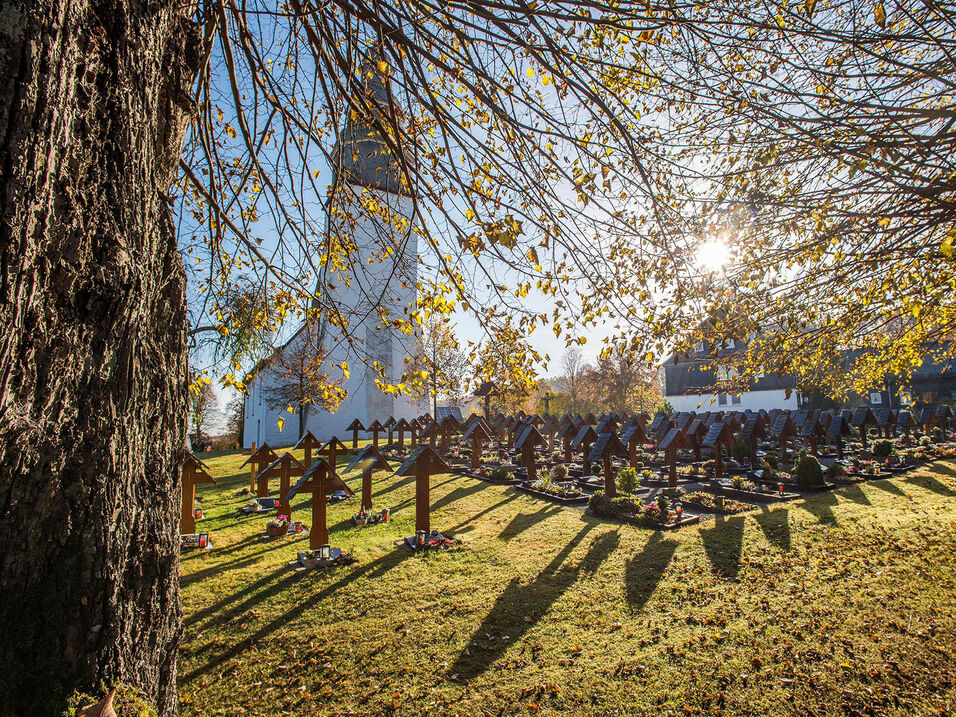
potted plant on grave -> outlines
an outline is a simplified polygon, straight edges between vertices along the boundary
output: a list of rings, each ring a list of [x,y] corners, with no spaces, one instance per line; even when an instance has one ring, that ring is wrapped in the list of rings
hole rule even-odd
[[[561,482],[566,480],[568,476],[568,471],[567,467],[563,464],[557,464],[551,471],[551,475],[553,480],[557,482]]]
[[[266,532],[269,537],[278,537],[284,535],[288,532],[289,516],[281,515],[269,520],[266,525]]]

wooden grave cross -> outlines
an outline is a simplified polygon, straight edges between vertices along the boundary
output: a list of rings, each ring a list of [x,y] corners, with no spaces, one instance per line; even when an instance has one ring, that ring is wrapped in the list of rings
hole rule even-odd
[[[426,536],[431,534],[430,523],[430,477],[435,474],[449,472],[449,467],[431,446],[423,445],[418,447],[400,467],[396,474],[400,476],[414,476],[416,488],[416,532],[423,531]]]
[[[372,476],[374,470],[390,470],[391,466],[378,449],[373,446],[366,446],[351,462],[346,469],[346,472],[350,472],[356,468],[362,468],[362,490],[361,507],[362,511],[368,513],[372,508]]]
[[[187,450],[182,467],[182,497],[180,534],[194,534],[196,529],[194,507],[196,485],[215,482],[208,472],[208,466]]]
[[[264,478],[257,481],[257,477],[262,470],[263,466],[268,465],[277,460],[279,456],[269,447],[267,443],[263,443],[257,450],[253,452],[240,468],[250,464],[250,490],[255,491],[257,497],[263,498],[268,496],[268,481]]]
[[[310,491],[312,495],[311,505],[312,519],[310,531],[310,549],[314,551],[329,543],[329,537],[327,521],[327,494],[334,491],[343,491],[349,495],[353,495],[352,491],[337,474],[325,459],[318,458],[311,465],[308,470],[304,472],[299,481],[284,494],[284,501],[287,505],[298,492]]]

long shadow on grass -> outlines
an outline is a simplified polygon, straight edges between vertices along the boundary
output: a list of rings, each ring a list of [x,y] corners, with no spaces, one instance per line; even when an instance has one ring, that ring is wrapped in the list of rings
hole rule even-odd
[[[784,551],[790,551],[792,544],[791,532],[789,520],[789,508],[779,508],[775,510],[771,510],[764,504],[760,513],[754,515],[755,520],[762,530],[769,542]]]
[[[453,536],[478,518],[491,512],[518,498],[518,493],[509,493],[507,496],[498,502],[467,518],[456,526],[448,529],[447,534]]]
[[[673,557],[678,545],[677,540],[665,539],[660,530],[652,534],[641,553],[629,560],[625,567],[625,591],[627,603],[634,613],[641,611],[653,593]]]
[[[833,511],[833,507],[838,505],[839,501],[835,494],[830,489],[813,494],[805,499],[803,507],[817,518],[821,524],[838,525],[839,521]]]
[[[298,618],[307,610],[315,607],[318,602],[332,593],[345,587],[358,578],[363,576],[370,580],[376,579],[411,556],[410,552],[402,548],[393,550],[371,562],[349,571],[306,599],[298,603],[289,610],[232,645],[223,652],[211,657],[204,665],[195,668],[181,677],[182,685],[208,672],[217,666],[240,654],[261,640],[270,636],[276,629]],[[240,615],[253,604],[258,604],[301,579],[315,578],[316,574],[308,571],[300,573],[286,567],[287,576],[271,587],[258,593],[240,605],[218,615],[214,624],[221,624],[236,616]],[[214,644],[210,644],[197,651],[197,655],[211,650]]]
[[[901,497],[908,497],[907,493],[889,479],[882,479],[878,480],[870,481],[867,484],[894,495]]]
[[[563,563],[586,534],[596,526],[586,523],[581,529],[540,573],[529,584],[517,577],[513,578],[498,597],[486,617],[470,639],[468,644],[448,671],[449,676],[456,675],[461,681],[470,681],[481,674],[528,631],[552,605],[583,575],[593,574],[619,543],[618,532],[605,533],[592,542],[585,557],[574,567],[562,567]]]
[[[956,495],[954,491],[937,479],[931,476],[924,475],[914,476],[906,478],[906,482],[929,490],[941,495],[950,497]],[[948,469],[939,471],[952,475],[956,475],[952,470]]]
[[[721,515],[717,515],[714,528],[708,529],[701,529],[700,533],[705,551],[714,571],[718,576],[734,579],[739,571],[745,520],[744,516],[735,516],[728,519]]]
[[[562,508],[552,505],[546,505],[537,511],[530,513],[521,513],[515,516],[511,521],[501,532],[499,537],[505,540],[507,540],[528,529],[540,522],[548,518],[561,512]]]
[[[295,547],[298,540],[302,540],[304,536],[294,541],[276,539],[269,545],[260,550],[223,563],[218,562],[212,565],[181,576],[180,581],[181,586],[185,587],[198,582],[213,575],[220,575],[226,571],[239,569],[260,561],[265,553],[284,548]],[[264,540],[256,536],[254,537],[258,540]],[[216,554],[215,558],[219,558],[220,554]]]
[[[431,503],[431,510],[434,511],[455,501],[466,497],[481,490],[484,486],[480,481],[472,484],[456,488],[440,498]],[[412,497],[394,506],[393,510],[397,510],[414,505],[415,499]],[[439,486],[451,481],[445,481],[442,483],[431,487],[430,491]]]
[[[839,495],[861,505],[867,506],[872,505],[872,503],[861,488],[859,484],[852,484],[838,490]]]

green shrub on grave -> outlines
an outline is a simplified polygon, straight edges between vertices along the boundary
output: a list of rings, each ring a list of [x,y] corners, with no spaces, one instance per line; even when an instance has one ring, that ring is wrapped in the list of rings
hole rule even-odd
[[[638,489],[640,484],[637,471],[631,467],[625,467],[620,470],[617,475],[617,488],[619,492],[629,494],[633,493]]]
[[[809,489],[821,487],[825,484],[823,470],[816,456],[808,455],[806,451],[800,451],[793,474],[796,482],[802,489]]]
[[[894,448],[892,440],[883,438],[874,442],[872,452],[874,457],[885,458],[890,456],[894,453]]]
[[[602,517],[613,518],[620,514],[633,515],[639,514],[643,507],[643,501],[638,497],[631,495],[619,495],[609,500],[603,491],[596,491],[589,500],[588,507],[592,514]]]

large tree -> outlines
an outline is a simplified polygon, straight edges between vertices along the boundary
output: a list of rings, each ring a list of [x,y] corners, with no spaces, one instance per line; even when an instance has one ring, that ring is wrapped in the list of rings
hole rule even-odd
[[[0,239],[2,337],[0,415],[0,710],[17,716],[59,714],[72,690],[119,678],[135,685],[164,716],[175,711],[175,653],[181,631],[178,592],[178,518],[179,467],[186,432],[187,392],[185,279],[167,197],[191,117],[191,84],[203,60],[202,40],[187,3],[116,0],[6,0],[0,4]]]

